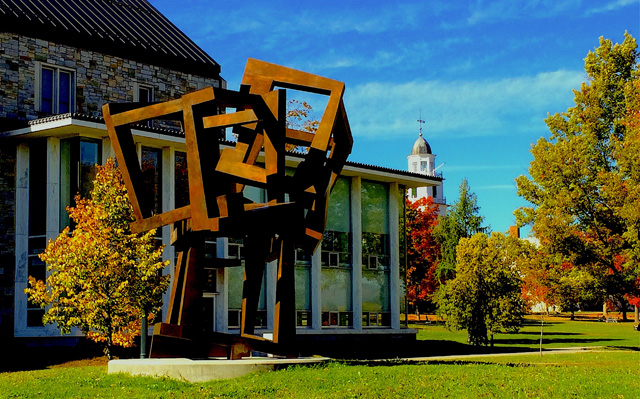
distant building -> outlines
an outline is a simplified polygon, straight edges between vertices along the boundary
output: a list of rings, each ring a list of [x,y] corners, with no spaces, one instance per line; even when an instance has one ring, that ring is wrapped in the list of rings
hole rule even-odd
[[[408,170],[413,173],[418,173],[429,177],[438,178],[441,184],[412,188],[408,190],[408,197],[412,202],[424,197],[432,197],[434,202],[439,205],[439,213],[442,217],[446,212],[446,199],[443,195],[443,191],[442,182],[443,178],[441,172],[436,172],[437,168],[435,164],[435,157],[429,144],[423,137],[421,131],[419,137],[412,146],[411,153],[407,156],[408,164]]]

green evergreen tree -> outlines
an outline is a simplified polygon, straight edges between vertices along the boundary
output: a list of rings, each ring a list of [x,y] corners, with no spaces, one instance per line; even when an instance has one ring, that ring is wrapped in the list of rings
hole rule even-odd
[[[434,233],[436,240],[440,246],[441,258],[438,264],[438,275],[441,281],[443,281],[454,277],[456,268],[456,249],[461,238],[467,238],[479,232],[486,232],[489,228],[481,226],[485,218],[479,215],[479,208],[477,204],[477,195],[471,191],[466,179],[463,179],[459,187],[459,198],[452,206],[448,208],[445,216],[440,219]]]

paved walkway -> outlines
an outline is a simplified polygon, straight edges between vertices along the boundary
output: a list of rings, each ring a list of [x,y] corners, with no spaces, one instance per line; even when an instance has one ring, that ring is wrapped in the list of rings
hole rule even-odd
[[[419,362],[423,361],[444,360],[466,359],[470,358],[487,357],[515,356],[526,355],[536,355],[540,356],[540,350],[535,351],[519,352],[498,353],[478,354],[456,355],[421,357],[403,358],[398,360]],[[590,347],[568,347],[564,348],[542,349],[542,355],[551,354],[561,354],[576,353],[588,351],[602,351],[602,347],[598,346],[594,346]]]

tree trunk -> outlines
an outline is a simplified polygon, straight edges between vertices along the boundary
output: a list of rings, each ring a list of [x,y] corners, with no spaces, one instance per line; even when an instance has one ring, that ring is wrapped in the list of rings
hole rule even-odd
[[[623,301],[621,301],[622,321],[624,322],[628,321],[627,316],[627,311],[625,303],[623,298]]]
[[[143,312],[143,316],[141,320],[141,325],[140,348],[140,358],[145,360],[148,356],[147,351],[147,341],[148,331],[147,316],[147,312]]]
[[[605,320],[605,322],[607,317],[608,317],[607,307],[607,303],[605,302],[603,305],[603,313],[602,311],[603,317]]]
[[[490,335],[490,346],[493,347],[494,347],[494,335],[492,332]]]
[[[640,323],[640,308],[636,305],[634,305],[634,319],[635,323]]]
[[[107,337],[105,344],[104,352],[108,360],[112,360],[112,356],[111,349],[112,345],[111,344],[111,336]]]

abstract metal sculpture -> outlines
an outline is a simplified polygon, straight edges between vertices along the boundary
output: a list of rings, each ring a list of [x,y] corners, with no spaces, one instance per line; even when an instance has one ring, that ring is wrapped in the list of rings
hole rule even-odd
[[[344,84],[334,80],[249,58],[239,92],[216,88],[207,88],[187,94],[178,99],[155,104],[123,103],[106,104],[103,108],[104,118],[127,188],[134,212],[133,232],[138,232],[173,224],[172,241],[178,255],[166,322],[155,326],[151,357],[178,356],[204,357],[223,354],[232,359],[247,355],[251,349],[292,355],[295,338],[294,253],[296,246],[311,253],[316,250],[324,234],[329,195],[351,151],[353,142],[343,102]],[[142,183],[142,173],[131,131],[132,125],[154,119],[175,120],[182,122],[186,143],[190,205],[154,215]],[[202,295],[201,266],[205,238],[230,237],[243,238],[246,251],[240,336],[217,333],[203,333],[199,302]],[[327,105],[315,134],[286,128],[286,88],[328,96]],[[278,263],[273,341],[255,335],[255,321],[264,269],[267,262],[277,259]],[[292,176],[285,174],[286,145],[302,146],[308,148]],[[250,200],[242,193],[246,185],[265,189],[267,202],[259,203]],[[238,140],[233,148],[221,148],[221,129],[231,127]],[[218,260],[217,267],[236,266],[227,260]],[[218,110],[235,107],[236,112],[223,114]]]

